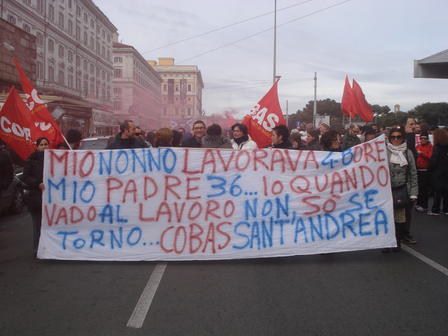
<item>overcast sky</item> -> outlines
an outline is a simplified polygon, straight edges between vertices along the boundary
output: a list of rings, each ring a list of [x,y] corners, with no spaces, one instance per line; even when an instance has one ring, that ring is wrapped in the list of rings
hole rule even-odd
[[[421,103],[447,101],[448,80],[438,79],[413,79],[413,60],[424,58],[448,48],[446,42],[446,15],[448,8],[448,0],[351,0],[344,3],[340,0],[277,0],[277,25],[277,74],[282,76],[279,86],[279,98],[284,114],[287,99],[290,114],[304,107],[314,94],[314,71],[318,77],[318,99],[330,98],[340,102],[346,73],[357,80],[370,104],[389,105],[392,109],[395,104],[400,104],[401,110],[406,111]],[[236,110],[242,117],[266,93],[272,84],[273,68],[273,30],[258,35],[225,47],[220,47],[273,27],[273,13],[204,36],[155,50],[165,45],[273,11],[275,0],[134,0],[130,1],[114,0],[93,0],[117,28],[122,42],[133,46],[147,59],[156,59],[160,57],[174,57],[176,64],[196,64],[201,71],[205,86],[203,94],[206,114],[222,113],[227,110]]]

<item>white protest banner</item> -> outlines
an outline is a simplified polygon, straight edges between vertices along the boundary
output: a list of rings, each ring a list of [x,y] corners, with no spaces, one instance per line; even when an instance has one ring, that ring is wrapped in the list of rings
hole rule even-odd
[[[196,260],[254,258],[325,253],[391,247],[396,245],[389,172],[384,136],[342,152],[304,151],[273,149],[246,151],[180,148],[157,148],[122,150],[80,151],[47,150],[45,156],[42,229],[38,253],[39,258],[78,260]]]

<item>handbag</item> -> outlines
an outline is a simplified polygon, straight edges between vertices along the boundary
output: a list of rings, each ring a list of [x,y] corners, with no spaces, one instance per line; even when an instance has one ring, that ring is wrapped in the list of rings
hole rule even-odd
[[[395,208],[404,208],[409,205],[410,201],[409,195],[407,190],[407,186],[405,183],[404,185],[392,188],[393,206]]]

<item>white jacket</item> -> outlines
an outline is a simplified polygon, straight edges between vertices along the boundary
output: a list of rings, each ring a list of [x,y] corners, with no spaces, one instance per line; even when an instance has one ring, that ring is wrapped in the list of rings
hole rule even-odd
[[[253,141],[249,136],[249,138],[247,141],[243,142],[239,145],[236,143],[234,139],[231,139],[232,146],[234,150],[240,150],[244,149],[245,150],[249,150],[258,149],[258,147],[255,141]]]

